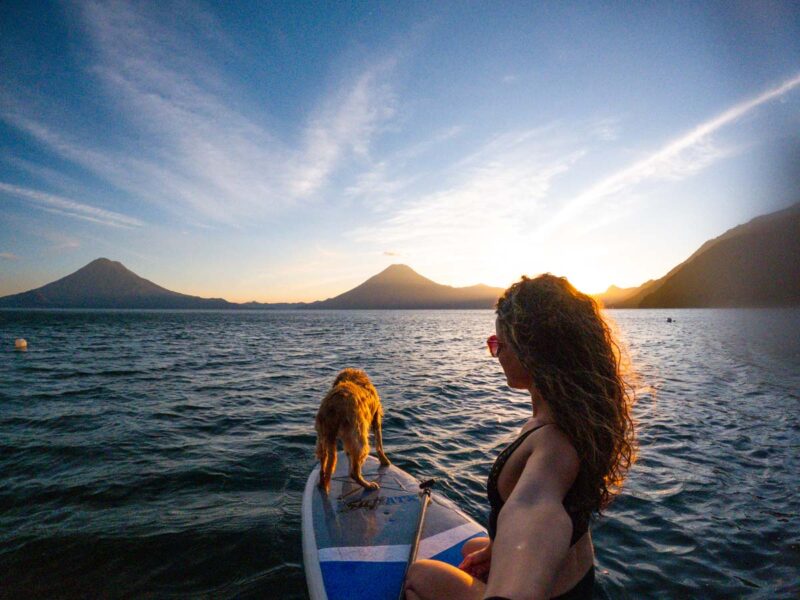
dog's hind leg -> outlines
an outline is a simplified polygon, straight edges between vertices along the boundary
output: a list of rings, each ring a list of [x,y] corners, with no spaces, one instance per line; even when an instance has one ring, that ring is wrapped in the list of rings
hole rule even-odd
[[[324,469],[326,477],[326,483],[325,488],[326,492],[329,492],[331,479],[336,467],[337,461],[337,452],[335,440],[328,448],[326,464],[325,462]]]
[[[361,472],[362,465],[365,462],[369,452],[368,440],[366,432],[352,432],[346,436],[343,440],[350,462],[349,476],[364,488],[374,490],[380,487],[378,482],[369,482],[364,479]]]
[[[389,466],[391,463],[384,453],[382,441],[382,422],[381,413],[379,409],[374,415],[371,426],[375,436],[376,451],[378,455],[380,463],[385,466]]]
[[[327,494],[330,489],[330,482],[336,466],[337,460],[336,442],[335,439],[331,440],[319,439],[317,446],[317,456],[320,461],[320,476],[319,485]]]

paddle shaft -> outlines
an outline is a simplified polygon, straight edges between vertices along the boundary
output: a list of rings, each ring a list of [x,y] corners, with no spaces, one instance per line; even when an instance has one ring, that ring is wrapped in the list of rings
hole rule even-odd
[[[423,528],[426,511],[431,498],[431,492],[430,488],[433,484],[433,479],[421,485],[422,489],[420,493],[422,503],[415,534],[410,550],[409,557],[403,577],[399,600],[404,600],[404,595],[405,581],[411,564],[415,563]]]

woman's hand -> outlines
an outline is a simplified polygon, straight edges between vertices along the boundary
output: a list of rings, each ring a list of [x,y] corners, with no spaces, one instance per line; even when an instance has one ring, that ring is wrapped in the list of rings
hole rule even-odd
[[[480,549],[467,555],[458,567],[475,578],[486,581],[490,568],[492,552],[492,544],[490,541],[487,545]]]

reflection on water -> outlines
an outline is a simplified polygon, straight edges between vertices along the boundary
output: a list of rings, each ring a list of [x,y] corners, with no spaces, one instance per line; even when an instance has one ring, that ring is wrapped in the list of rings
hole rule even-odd
[[[340,367],[365,367],[381,393],[385,409],[384,440],[392,462],[421,477],[438,477],[437,487],[477,520],[486,520],[485,480],[494,457],[527,417],[529,399],[506,388],[498,364],[486,356],[483,342],[495,323],[491,311],[215,312],[2,312],[0,318],[0,580],[8,596],[169,596],[264,597],[279,593],[288,598],[305,598],[300,541],[300,498],[314,459],[314,415],[321,397]],[[800,370],[800,311],[793,310],[610,311],[626,341],[639,375],[640,457],[623,494],[594,529],[601,588],[609,598],[790,598],[800,586],[800,502],[797,498]],[[26,353],[14,352],[13,340],[23,336],[30,343]]]

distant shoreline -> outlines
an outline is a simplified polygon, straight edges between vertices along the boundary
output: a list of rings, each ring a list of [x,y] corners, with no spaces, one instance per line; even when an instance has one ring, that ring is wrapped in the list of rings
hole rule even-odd
[[[46,307],[31,308],[15,307],[0,307],[0,312],[31,312],[35,313],[56,312],[89,313],[226,313],[310,313],[397,312],[422,311],[431,312],[459,312],[470,311],[479,312],[484,311],[493,313],[495,308],[210,308],[206,309],[184,308],[126,308],[122,307],[100,308]],[[662,307],[650,308],[616,307],[600,308],[604,311],[661,311],[666,312],[712,310],[800,310],[800,305],[766,306],[682,307],[676,308]]]

